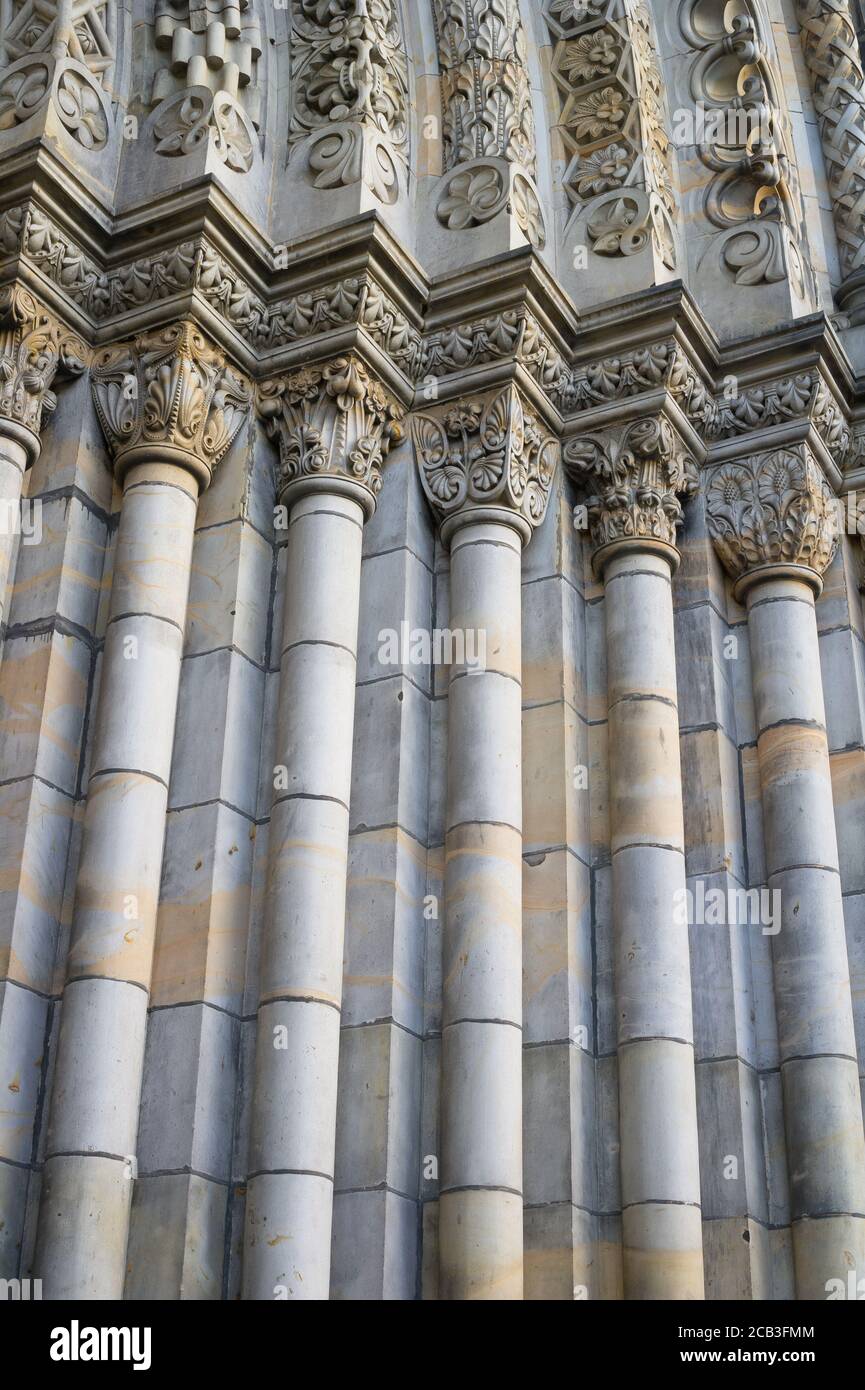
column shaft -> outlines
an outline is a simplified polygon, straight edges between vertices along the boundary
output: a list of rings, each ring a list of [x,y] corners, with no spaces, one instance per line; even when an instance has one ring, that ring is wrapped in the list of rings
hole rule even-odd
[[[851,997],[813,590],[803,579],[780,577],[753,584],[747,594],[769,887],[781,894],[781,930],[773,940],[773,962],[786,1129],[797,1296],[803,1299],[825,1299],[828,1279],[846,1280],[849,1269],[865,1270],[865,1153]]]
[[[28,449],[21,440],[3,430],[0,424],[0,637],[4,631],[8,616],[9,598],[7,591],[16,544],[24,477],[29,461]]]
[[[34,1266],[50,1298],[120,1299],[123,1290],[134,1155],[169,779],[198,488],[188,471],[168,464],[133,466],[126,475],[103,660],[100,693],[53,1093],[48,1126],[45,1181]]]
[[[303,496],[291,510],[276,762],[278,768],[272,812],[245,1240],[244,1299],[327,1299],[329,1295],[337,1086],[361,557],[364,511],[358,500],[334,490]]]
[[[440,1296],[450,1300],[523,1298],[522,1133],[522,929],[521,642],[521,535],[514,526],[468,521],[454,535],[451,550],[451,628],[458,634],[483,633],[486,643],[486,669],[473,672],[461,665],[452,666],[448,706],[448,775],[443,982],[442,1139],[440,1222]]]
[[[704,1295],[698,1147],[687,914],[682,912],[685,884],[684,836],[670,562],[665,556],[626,549],[609,559],[605,573],[610,765],[610,807],[618,1040],[625,1297],[631,1299],[702,1299]]]

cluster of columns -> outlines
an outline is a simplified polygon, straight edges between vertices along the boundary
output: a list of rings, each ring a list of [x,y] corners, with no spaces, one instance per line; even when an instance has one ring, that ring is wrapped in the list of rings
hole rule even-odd
[[[195,328],[183,322],[104,351],[92,367],[94,395],[122,494],[46,1150],[35,1265],[49,1298],[122,1298],[164,830],[198,498],[250,412],[251,394]],[[381,486],[381,466],[400,429],[400,409],[353,355],[283,376],[259,389],[259,411],[279,450],[278,493],[289,533],[243,1268],[243,1297],[326,1299],[329,1293],[340,1022],[362,538]],[[523,1295],[521,557],[546,509],[557,451],[512,386],[493,398],[459,402],[414,420],[419,474],[450,554],[450,627],[483,637],[484,667],[454,664],[449,675],[439,1235],[440,1297],[519,1300]],[[604,587],[610,747],[610,797],[625,1298],[702,1299],[703,1263],[688,926],[676,909],[686,895],[672,588],[683,499],[694,489],[694,474],[668,421],[659,416],[568,441],[566,467],[589,492],[594,568]],[[781,891],[782,919],[773,954],[797,1296],[822,1299],[828,1282],[865,1263],[865,1152],[814,603],[838,538],[834,499],[805,445],[714,468],[706,490],[710,530],[748,612],[769,887]],[[18,501],[54,372],[81,361],[24,300],[5,307],[4,352],[28,378],[0,426],[0,501]],[[479,469],[478,459],[497,442],[486,422],[506,419],[507,467]],[[777,492],[775,525],[754,522]],[[14,552],[0,546],[0,593]]]

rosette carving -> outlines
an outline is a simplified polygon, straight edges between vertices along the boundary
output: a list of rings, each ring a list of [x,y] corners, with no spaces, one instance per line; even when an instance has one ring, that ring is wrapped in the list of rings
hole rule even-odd
[[[115,472],[120,480],[135,463],[162,461],[186,467],[197,478],[202,489],[207,486],[216,467],[229,449],[248,415],[252,396],[244,381],[226,365],[223,356],[211,346],[196,327],[186,322],[160,329],[107,349],[97,356],[91,375],[96,409],[115,461]]]
[[[342,479],[361,489],[365,508],[371,513],[382,484],[381,467],[392,445],[401,439],[404,411],[356,356],[343,356],[323,364],[307,367],[263,384],[258,391],[258,410],[268,434],[279,446],[278,495],[282,498],[294,485],[314,479]]]

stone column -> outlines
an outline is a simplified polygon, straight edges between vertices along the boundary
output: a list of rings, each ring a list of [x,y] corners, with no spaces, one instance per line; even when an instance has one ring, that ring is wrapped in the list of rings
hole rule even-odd
[[[258,1300],[280,1298],[325,1300],[329,1297],[337,1086],[362,534],[381,485],[381,464],[398,432],[400,410],[357,358],[347,356],[267,383],[260,390],[259,408],[270,436],[279,442],[278,495],[290,526],[285,613],[261,979],[244,1254],[243,1297]]]
[[[96,407],[114,458],[116,478],[123,491],[72,929],[46,1149],[45,1180],[34,1264],[50,1298],[118,1299],[122,1297],[151,970],[176,707],[197,500],[240,428],[250,405],[247,391],[195,328],[185,322],[102,352],[92,370]]]
[[[837,503],[808,446],[803,444],[718,466],[707,491],[710,528],[721,559],[736,582],[734,595],[747,604],[769,889],[781,893],[781,929],[773,939],[773,963],[787,1148],[796,1288],[799,1299],[826,1299],[828,1279],[846,1281],[849,1270],[865,1270],[865,1148],[814,599],[837,546],[839,527]]]
[[[680,499],[696,489],[696,468],[665,418],[638,420],[614,432],[575,438],[564,447],[567,470],[584,486],[598,488],[585,504],[594,550],[594,569],[604,583],[609,720],[610,812],[618,1045],[624,1297],[641,1300],[698,1300],[704,1297],[698,1143],[688,931],[685,891],[684,836],[671,578],[679,562],[675,533],[683,518]]]
[[[56,398],[50,387],[56,375],[71,377],[85,370],[87,351],[79,339],[69,333],[20,286],[13,285],[0,290],[0,635],[7,619],[7,590],[20,522],[20,503],[25,472],[39,456],[42,419],[55,408]]]
[[[443,968],[442,1133],[439,1253],[442,1299],[520,1300],[523,1295],[522,1103],[522,933],[521,552],[545,514],[556,464],[557,445],[524,406],[516,387],[510,386],[493,398],[463,401],[435,415],[416,417],[414,435],[424,490],[441,523],[442,542],[450,548],[450,629],[456,640],[448,693],[448,782],[445,850],[445,915]]]
[[[848,314],[853,324],[865,323],[865,199],[862,192],[865,175],[865,75],[851,0],[796,0],[802,45],[819,123],[838,245],[842,280],[837,292],[838,307]]]

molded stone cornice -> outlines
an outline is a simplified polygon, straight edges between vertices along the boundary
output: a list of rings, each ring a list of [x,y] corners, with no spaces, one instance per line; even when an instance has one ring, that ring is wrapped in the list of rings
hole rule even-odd
[[[196,325],[182,321],[100,351],[92,369],[92,388],[97,412],[115,462],[115,473],[120,481],[135,464],[161,462],[185,467],[195,476],[201,489],[207,488],[215,469],[235,439],[249,412],[251,393],[239,376],[226,366],[224,356],[208,342]]]
[[[850,365],[833,327],[821,313],[754,340],[732,345],[723,354],[717,370],[718,389],[711,452],[712,462],[807,442],[832,485],[838,487],[850,460],[851,434],[850,420],[855,391]]]
[[[791,573],[807,579],[818,593],[822,587],[822,577],[834,557],[840,538],[839,504],[810,448],[805,443],[789,448],[782,448],[722,464],[712,471],[706,491],[709,530],[721,560],[736,582],[737,599],[763,577]]]
[[[609,419],[638,417],[650,411],[667,413],[673,427],[690,436],[689,447],[701,457],[715,421],[714,388],[718,345],[714,335],[681,283],[648,290],[637,296],[582,314],[570,379],[563,396],[563,412],[569,422],[569,433],[593,430]]]
[[[547,430],[512,383],[502,390],[464,398],[427,413],[418,413],[413,417],[412,430],[422,485],[433,512],[441,524],[443,541],[448,542],[458,526],[473,520],[499,519],[516,528],[526,543],[545,517],[559,456],[559,443]]]
[[[304,368],[260,385],[258,393],[258,409],[269,436],[279,444],[277,491],[282,500],[315,490],[342,492],[358,500],[370,516],[382,485],[381,466],[392,445],[402,439],[403,408],[369,372],[360,357],[352,354]]]
[[[86,369],[89,353],[84,343],[38,304],[22,286],[14,285],[0,289],[0,432],[13,428],[26,444],[32,461],[38,453],[40,432],[44,415],[54,410],[56,398],[51,388],[54,379],[79,375]]]
[[[593,547],[595,569],[601,574],[607,561],[624,546],[655,550],[665,553],[674,565],[678,563],[677,531],[683,520],[682,500],[697,492],[699,477],[696,460],[667,418],[661,412],[601,431],[569,439],[564,448],[565,469],[583,491]]]

